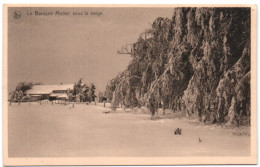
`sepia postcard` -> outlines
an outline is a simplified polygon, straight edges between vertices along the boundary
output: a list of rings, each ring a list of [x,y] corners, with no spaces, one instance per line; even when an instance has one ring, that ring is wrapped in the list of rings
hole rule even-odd
[[[257,164],[257,124],[256,91],[256,5],[59,5],[5,4],[4,9],[4,55],[3,92],[4,166],[45,165],[178,165],[201,164]]]

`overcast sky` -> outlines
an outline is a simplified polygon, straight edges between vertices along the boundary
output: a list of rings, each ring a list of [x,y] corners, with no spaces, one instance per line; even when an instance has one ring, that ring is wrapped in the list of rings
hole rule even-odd
[[[137,41],[139,36],[145,29],[149,28],[151,23],[158,17],[165,17],[172,18],[173,8],[9,8],[8,15],[8,81],[9,91],[13,90],[19,81],[24,81],[41,82],[44,84],[57,84],[61,83],[68,84],[77,82],[81,77],[85,83],[94,83],[99,91],[104,91],[108,81],[116,76],[121,71],[125,70],[131,59],[130,55],[118,55],[116,50],[120,50],[123,45]],[[92,16],[94,15],[75,16],[71,15],[76,11],[89,13],[95,11],[103,12],[101,16]],[[35,16],[35,11],[44,12],[53,12],[53,16]],[[70,16],[63,16],[55,15],[55,11],[66,12],[70,12]],[[20,19],[15,19],[12,14],[16,11],[20,11],[21,15]],[[27,15],[27,12],[34,14],[31,16]]]

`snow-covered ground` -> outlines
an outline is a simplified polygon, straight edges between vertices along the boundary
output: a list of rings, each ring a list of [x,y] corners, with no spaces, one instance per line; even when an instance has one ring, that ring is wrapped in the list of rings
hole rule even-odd
[[[95,105],[75,104],[73,109],[72,103],[68,105],[54,104],[55,105],[47,104],[31,103],[29,107],[28,102],[20,105],[14,103],[9,107],[8,116],[8,144],[10,157],[84,157],[103,156],[146,157],[154,156],[158,157],[173,156],[243,156],[250,155],[250,128],[236,129],[229,129],[214,125],[206,126],[194,121],[188,120],[184,118],[170,119],[150,120],[150,114],[141,114],[127,113],[121,110],[117,112],[105,113],[110,108],[104,108],[102,103]],[[182,129],[182,135],[174,135],[174,131],[177,127]]]

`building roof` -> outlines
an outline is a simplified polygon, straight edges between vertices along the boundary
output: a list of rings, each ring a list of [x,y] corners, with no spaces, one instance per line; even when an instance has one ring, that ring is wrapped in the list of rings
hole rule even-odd
[[[50,97],[57,97],[59,95],[56,93],[52,93],[51,92]]]
[[[28,94],[50,94],[55,90],[73,90],[74,85],[72,84],[61,84],[57,85],[35,85],[31,88],[33,89],[28,90],[27,93]]]

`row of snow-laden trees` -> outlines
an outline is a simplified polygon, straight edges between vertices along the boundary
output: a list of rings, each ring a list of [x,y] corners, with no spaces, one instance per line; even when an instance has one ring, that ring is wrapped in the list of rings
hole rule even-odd
[[[250,121],[250,27],[250,8],[174,8],[172,19],[158,17],[149,29],[145,30],[133,46],[131,54],[132,59],[126,70],[119,74],[107,84],[106,91],[106,95],[108,99],[112,104],[112,108],[114,109],[121,104],[128,107],[148,106],[153,116],[158,108],[170,109],[174,112],[179,111],[185,113],[188,117],[197,116],[201,121],[214,123],[216,122],[232,124],[248,124]]]
[[[70,101],[84,102],[88,102],[95,101],[95,96],[96,98],[95,92],[96,88],[94,84],[92,82],[89,86],[85,83],[83,83],[83,78],[80,78],[78,82],[74,84],[74,88],[73,91],[68,94],[69,100]]]

